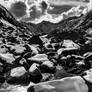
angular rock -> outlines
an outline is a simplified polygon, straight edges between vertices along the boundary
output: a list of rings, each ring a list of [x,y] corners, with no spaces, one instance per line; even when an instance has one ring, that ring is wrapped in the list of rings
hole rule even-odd
[[[44,44],[50,41],[47,37],[47,35],[43,35],[38,37],[42,40],[43,44]]]
[[[55,92],[53,91],[58,92],[88,92],[88,88],[84,80],[79,76],[74,76],[76,77],[68,77],[58,80],[51,81],[47,82],[40,83],[36,85],[33,87],[34,91],[32,92]]]
[[[53,62],[49,61],[47,61],[43,62],[40,66],[40,69],[42,73],[54,73],[56,68],[55,67]]]
[[[19,77],[25,74],[26,72],[25,68],[23,67],[17,67],[13,69],[12,69],[10,73],[10,76],[15,77]]]
[[[24,63],[27,63],[26,59],[22,58],[19,62],[22,66]]]
[[[92,28],[90,28],[86,31],[89,36],[92,36]]]
[[[29,45],[30,48],[32,52],[32,54],[38,54],[39,52],[35,46],[31,45]]]
[[[6,53],[4,54],[0,53],[0,58],[8,63],[12,64],[15,60],[14,56],[12,55],[14,54]]]
[[[29,72],[33,72],[37,69],[39,68],[36,68],[40,65],[39,64],[33,63],[29,69]]]
[[[75,43],[71,40],[64,40],[62,46],[66,48],[74,48],[79,49],[81,47]]]
[[[22,92],[27,92],[27,88],[23,86],[17,85],[13,85],[9,87],[8,90],[8,91],[6,89],[6,92]]]
[[[80,48],[80,46],[75,43],[71,40],[64,40],[62,45],[62,49],[61,47],[57,52],[59,55],[63,53],[69,53],[67,54],[71,53],[69,54],[74,53],[76,53],[74,52]]]
[[[16,54],[20,54],[24,52],[26,48],[19,44],[15,44],[17,45],[8,45],[9,48],[10,46],[10,50],[15,52]]]
[[[38,63],[41,63],[45,61],[48,61],[48,56],[45,54],[38,54],[28,59],[29,60],[34,61]]]
[[[76,48],[61,48],[57,50],[58,55],[62,54],[67,55],[73,54],[77,53],[78,49]]]
[[[15,65],[17,66],[17,65],[20,65],[23,66],[26,69],[26,71],[30,68],[30,65],[25,58],[22,58],[19,62],[16,61]],[[18,59],[17,60],[18,60]]]
[[[24,75],[18,77],[14,76],[15,77],[8,76],[10,77],[6,78],[6,82],[9,84],[14,85],[28,85],[30,82],[30,74],[29,73],[25,73]]]
[[[13,49],[14,49],[16,53],[23,53],[25,49],[26,48],[20,45],[15,45]]]
[[[46,61],[41,64],[44,65],[45,65],[51,68],[52,67],[54,66],[53,62],[49,61]]]
[[[29,84],[31,80],[30,75],[24,68],[25,67],[17,67],[12,69],[11,70],[11,71],[7,73],[6,78],[6,82],[9,84],[16,85],[20,85],[18,84],[23,85],[28,85]]]
[[[83,68],[82,65],[85,66],[84,59],[85,58],[77,55],[67,55],[66,57],[62,57],[59,62],[59,63],[68,69],[72,69],[70,68],[76,67],[77,70],[78,67]]]
[[[57,43],[52,43],[48,42],[44,44],[44,47],[48,50],[57,50],[59,48],[59,44]]]
[[[39,83],[42,78],[42,75],[39,69],[38,68],[39,65],[35,63],[33,64],[32,65],[29,69],[30,76],[30,80],[34,83]]]
[[[56,73],[54,75],[56,80],[57,79],[61,79],[66,77],[70,77],[75,76],[75,75],[71,73],[67,73],[63,68],[61,69],[56,69]]]
[[[54,78],[54,74],[46,73],[42,73],[43,78],[42,78],[41,82],[49,81]]]
[[[92,83],[92,68],[84,72],[85,73],[87,74],[83,76],[85,79],[86,80],[91,83]]]
[[[2,44],[0,47],[0,53],[5,53],[9,50],[6,48],[5,48]]]
[[[84,56],[86,60],[92,60],[92,52],[88,52],[83,55]]]
[[[82,61],[78,62],[76,62],[76,65],[82,66],[83,64],[85,67],[85,63]]]
[[[86,58],[84,56],[76,55],[72,55],[72,58],[74,58],[78,60],[84,60]]]

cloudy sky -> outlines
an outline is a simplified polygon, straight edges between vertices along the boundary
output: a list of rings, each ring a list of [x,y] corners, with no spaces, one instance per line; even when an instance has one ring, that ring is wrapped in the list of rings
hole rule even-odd
[[[14,16],[15,17],[18,19],[24,18],[24,17],[28,16],[30,17],[25,19],[27,20],[34,19],[40,17],[40,16],[45,14],[47,12],[50,14],[62,14],[60,13],[65,12],[67,11],[73,7],[80,5],[80,6],[85,7],[86,7],[88,2],[84,2],[85,0],[82,0],[83,1],[82,3],[81,0],[54,0],[48,0],[47,3],[43,2],[43,3],[41,2],[42,0],[4,0],[0,0],[1,1],[0,3],[8,9]],[[43,0],[44,1],[45,1],[47,0]],[[48,7],[49,5],[49,9]]]

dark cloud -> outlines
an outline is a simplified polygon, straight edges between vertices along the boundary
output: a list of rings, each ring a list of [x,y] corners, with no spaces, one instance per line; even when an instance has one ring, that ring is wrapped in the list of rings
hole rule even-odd
[[[26,4],[20,1],[18,2],[17,2],[11,5],[11,7],[10,11],[13,15],[14,14],[15,17],[23,17],[26,13],[26,8],[27,10]]]

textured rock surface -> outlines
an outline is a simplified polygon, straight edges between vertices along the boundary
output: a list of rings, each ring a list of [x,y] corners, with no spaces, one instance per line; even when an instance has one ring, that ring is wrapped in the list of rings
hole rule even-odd
[[[38,62],[38,63],[46,61],[48,61],[48,58],[46,54],[38,54],[30,58],[29,59],[29,60]]]
[[[50,92],[48,91],[52,92],[54,91],[57,92],[88,92],[88,88],[87,85],[86,85],[84,80],[80,77],[76,77],[78,76],[74,77],[69,77],[71,78],[68,77],[60,80],[56,80],[49,82],[41,83],[34,86],[34,91],[32,92]],[[27,92],[30,92],[32,87],[30,87],[30,91]]]
[[[12,68],[10,75],[10,76],[14,77],[18,77],[23,75],[27,72],[26,71],[24,67],[17,67],[13,69]]]
[[[1,59],[6,61],[6,62],[11,64],[15,61],[15,57],[14,59],[13,54],[8,53],[4,54],[0,53],[0,57]]]

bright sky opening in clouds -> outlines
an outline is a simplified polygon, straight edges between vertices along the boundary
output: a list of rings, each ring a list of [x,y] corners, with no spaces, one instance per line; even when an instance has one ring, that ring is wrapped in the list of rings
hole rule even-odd
[[[65,12],[69,10],[68,8],[62,15],[62,11],[58,17],[58,14],[56,18],[54,14],[54,18],[55,17],[53,20],[53,15],[52,15],[48,12],[46,11],[48,10],[43,10],[41,4],[42,1],[45,1],[46,2],[48,6],[47,8],[49,11],[53,11],[54,12],[58,11],[58,9],[54,8],[56,7],[52,8],[54,7],[50,5],[59,6],[65,5],[68,6],[70,5],[72,7],[82,6],[83,7],[87,7],[87,5],[88,3],[77,1],[79,0],[75,1],[77,0],[0,0],[1,1],[0,3],[9,10],[10,10],[11,13],[15,15],[13,16],[18,16],[16,17],[18,20],[22,20],[26,21],[24,20],[30,21],[32,18],[33,16],[33,20],[34,18],[37,23],[39,23],[36,21],[41,21],[45,19],[45,20],[55,22],[59,21],[63,19],[63,15],[68,16],[67,12],[66,14]],[[15,8],[17,9],[13,9],[14,7],[11,8],[12,5],[18,2],[20,2],[18,1],[25,3],[26,7],[26,14],[25,11],[21,9],[22,5],[19,9]],[[59,11],[63,9],[62,7],[61,9],[59,9]],[[76,10],[77,13],[76,7],[74,11]],[[24,15],[24,16],[21,15],[25,14]],[[89,9],[91,8],[90,6]]]

